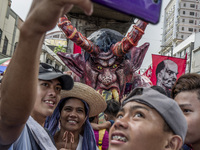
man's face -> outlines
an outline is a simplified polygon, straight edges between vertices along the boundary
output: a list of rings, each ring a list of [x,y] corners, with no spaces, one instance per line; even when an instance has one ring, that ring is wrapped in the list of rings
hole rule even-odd
[[[52,114],[60,99],[61,83],[57,80],[59,79],[55,79],[51,80],[46,80],[48,81],[42,80],[38,80],[37,91],[37,95],[36,100],[33,111],[32,112],[31,116],[36,117],[40,116],[45,117],[52,115]]]
[[[161,71],[158,76],[159,79],[157,80],[160,80],[162,86],[167,87],[165,88],[171,89],[175,82],[176,81],[178,72],[178,68],[177,64],[172,61],[165,61],[165,68],[162,70]]]
[[[157,112],[157,111],[145,105],[135,102],[128,102],[119,112],[117,116],[117,118],[114,124],[111,128],[109,134],[109,150],[133,150],[131,149],[138,150],[159,150],[164,149],[167,140],[167,136],[172,133],[164,132],[164,129],[163,131],[164,122],[160,115]]]
[[[185,142],[187,144],[191,144],[200,143],[200,127],[199,129],[200,121],[200,101],[197,96],[197,93],[193,91],[194,92],[185,91],[184,92],[180,92],[175,98],[176,101],[179,105],[183,112],[188,124],[188,128],[186,137]]]

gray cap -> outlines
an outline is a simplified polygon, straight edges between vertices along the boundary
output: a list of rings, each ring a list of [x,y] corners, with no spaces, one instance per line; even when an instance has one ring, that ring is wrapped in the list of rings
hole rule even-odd
[[[187,124],[186,120],[182,111],[178,105],[174,100],[170,98],[151,88],[135,88],[135,89],[131,91],[131,92],[127,97],[122,103],[122,106],[131,101],[135,101],[136,102],[141,103],[155,109],[161,116],[172,130],[175,134],[180,136],[184,142],[184,140],[187,132]]]
[[[71,76],[67,75],[68,74],[63,74],[62,72],[57,69],[56,69],[52,66],[46,63],[40,63],[39,70],[39,72],[38,79],[43,80],[47,80],[58,79],[61,83],[62,89],[67,90],[71,90],[74,84],[74,82]]]

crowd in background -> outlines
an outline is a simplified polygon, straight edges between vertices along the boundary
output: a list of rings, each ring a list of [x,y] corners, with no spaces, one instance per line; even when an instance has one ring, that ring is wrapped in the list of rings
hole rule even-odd
[[[0,116],[0,149],[19,150],[52,150],[57,149],[64,150],[68,149],[73,150],[93,150],[100,149],[120,150],[124,149],[129,150],[178,150],[182,149],[187,150],[200,150],[200,134],[199,130],[200,118],[200,75],[191,73],[183,75],[176,81],[172,89],[170,98],[160,86],[146,87],[138,87],[134,89],[119,103],[112,100],[106,102],[102,96],[92,88],[85,84],[73,81],[70,75],[64,74],[50,65],[39,62],[40,53],[45,33],[53,28],[58,21],[59,17],[68,12],[75,5],[83,9],[87,15],[91,15],[92,11],[92,4],[90,0],[33,0],[33,2],[26,20],[20,30],[20,37],[18,45],[1,83]],[[103,112],[105,119],[104,123],[98,124],[98,118]]]

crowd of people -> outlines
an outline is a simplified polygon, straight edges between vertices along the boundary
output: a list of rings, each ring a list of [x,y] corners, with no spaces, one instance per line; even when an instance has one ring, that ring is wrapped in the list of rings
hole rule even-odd
[[[54,27],[62,15],[68,13],[74,4],[81,8],[87,15],[91,15],[93,10],[92,4],[90,0],[33,0],[30,10],[25,21],[20,29],[20,36],[18,45],[1,83],[0,114],[0,150],[54,150],[58,149],[63,150],[95,150],[99,149],[120,150],[178,150],[182,149],[187,150],[200,150],[200,130],[198,126],[200,122],[200,75],[191,73],[183,75],[176,81],[171,92],[171,98],[163,91],[162,87],[157,86],[151,87],[139,87],[132,90],[127,97],[121,100],[121,104],[110,101],[106,103],[102,96],[92,88],[87,85],[82,83],[74,82],[70,75],[64,74],[48,64],[39,62],[40,53],[45,33]],[[99,125],[97,119],[100,112],[104,112],[106,120],[104,124]]]

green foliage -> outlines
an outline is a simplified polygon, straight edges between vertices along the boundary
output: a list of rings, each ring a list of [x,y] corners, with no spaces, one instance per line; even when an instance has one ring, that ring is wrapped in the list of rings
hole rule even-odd
[[[60,46],[55,47],[54,49],[54,53],[61,52],[66,52],[66,49],[62,46],[58,45]]]

